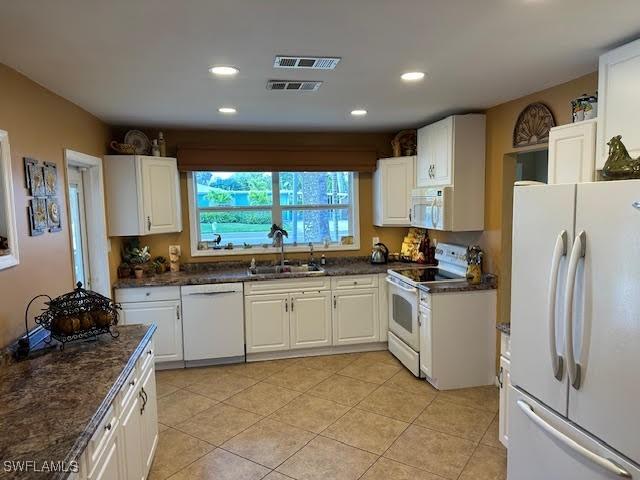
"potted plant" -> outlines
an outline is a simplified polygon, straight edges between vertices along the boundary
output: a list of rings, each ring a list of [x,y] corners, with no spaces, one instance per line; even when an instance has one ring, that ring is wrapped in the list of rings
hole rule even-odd
[[[161,256],[159,256],[154,259],[153,264],[154,269],[156,273],[160,274],[166,272],[168,268],[168,263],[166,258]]]
[[[129,261],[134,267],[134,273],[136,278],[142,278],[144,271],[144,265],[150,260],[151,256],[149,252],[149,248],[146,246],[141,249],[135,247],[130,250],[130,254]]]
[[[131,275],[132,270],[130,265],[129,264],[129,263],[124,262],[119,265],[117,270],[118,274],[118,278],[129,278]]]

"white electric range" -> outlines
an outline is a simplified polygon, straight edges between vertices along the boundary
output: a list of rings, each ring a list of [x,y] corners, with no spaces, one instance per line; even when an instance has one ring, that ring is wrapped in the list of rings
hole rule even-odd
[[[388,339],[389,351],[401,361],[405,367],[417,377],[424,377],[438,389],[447,389],[490,384],[493,380],[495,356],[495,290],[465,290],[431,295],[428,288],[453,282],[466,283],[466,246],[441,243],[436,248],[437,266],[412,267],[388,270],[387,280],[389,291],[389,326]]]

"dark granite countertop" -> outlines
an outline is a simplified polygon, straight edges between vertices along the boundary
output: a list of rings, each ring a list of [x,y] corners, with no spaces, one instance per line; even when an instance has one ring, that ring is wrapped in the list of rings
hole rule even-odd
[[[465,281],[457,282],[445,282],[428,285],[424,284],[417,287],[421,290],[430,293],[445,293],[469,291],[486,290],[497,289],[497,277],[492,274],[485,274],[481,283],[479,284],[471,284]]]
[[[220,262],[218,263],[199,263],[185,264],[183,271],[172,273],[165,273],[139,279],[120,279],[112,286],[117,289],[126,288],[161,286],[175,286],[258,281],[292,278],[306,278],[310,276],[303,273],[281,274],[271,274],[249,275],[247,262]],[[388,269],[397,268],[405,268],[419,264],[400,262],[393,262],[386,264],[371,264],[366,257],[347,257],[342,259],[338,258],[329,260],[327,265],[321,267],[325,270],[324,276],[336,276],[359,275],[386,273]]]
[[[156,326],[131,325],[118,327],[120,334],[116,339],[104,334],[95,341],[67,345],[63,351],[56,348],[29,359],[7,365],[0,372],[0,461],[30,460],[41,466],[45,462],[69,462],[78,460],[122,385],[133,368],[145,345],[155,331]],[[44,478],[65,479],[70,473],[26,472],[9,473],[2,471],[0,478],[40,479]]]
[[[496,327],[499,331],[508,335],[510,335],[510,323],[497,323]]]

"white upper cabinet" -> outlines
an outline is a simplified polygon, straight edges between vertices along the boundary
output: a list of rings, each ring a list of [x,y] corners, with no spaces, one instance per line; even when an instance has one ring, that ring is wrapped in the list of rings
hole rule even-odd
[[[637,125],[637,117],[640,110],[640,97],[638,93],[638,82],[640,78],[640,39],[630,43],[602,55],[599,62],[598,107],[598,135],[596,159],[596,169],[600,170],[604,167],[608,154],[607,142],[614,136],[621,135],[622,141],[633,158],[640,156],[640,129]]]
[[[377,163],[377,168],[373,176],[373,190],[374,222],[375,226],[410,226],[411,220],[411,208],[410,201],[411,191],[415,186],[416,156],[411,156],[380,159]]]
[[[549,184],[592,182],[595,178],[596,121],[592,119],[552,128],[549,135],[548,180]]]
[[[454,115],[419,129],[417,136],[417,161],[416,182],[418,187],[426,187],[452,185],[468,189],[467,183],[482,182],[482,195],[484,195],[485,135],[485,116],[481,114],[470,114],[468,115]]]
[[[179,175],[175,158],[128,155],[105,155],[105,176],[106,196],[108,203],[108,223],[110,236],[133,236],[175,232],[182,231],[179,184]]]

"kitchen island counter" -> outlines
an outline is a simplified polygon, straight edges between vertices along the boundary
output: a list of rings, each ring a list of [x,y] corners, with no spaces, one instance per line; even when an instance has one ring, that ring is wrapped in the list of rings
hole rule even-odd
[[[128,325],[117,327],[119,334],[118,339],[104,334],[96,340],[66,345],[64,349],[52,348],[25,360],[4,366],[0,373],[0,456],[3,461],[1,478],[40,479],[44,478],[65,479],[72,473],[47,471],[43,469],[65,465],[67,469],[74,462],[79,462],[82,454],[99,425],[156,329],[155,325]],[[32,462],[29,470],[7,472],[7,462],[28,462]]]

